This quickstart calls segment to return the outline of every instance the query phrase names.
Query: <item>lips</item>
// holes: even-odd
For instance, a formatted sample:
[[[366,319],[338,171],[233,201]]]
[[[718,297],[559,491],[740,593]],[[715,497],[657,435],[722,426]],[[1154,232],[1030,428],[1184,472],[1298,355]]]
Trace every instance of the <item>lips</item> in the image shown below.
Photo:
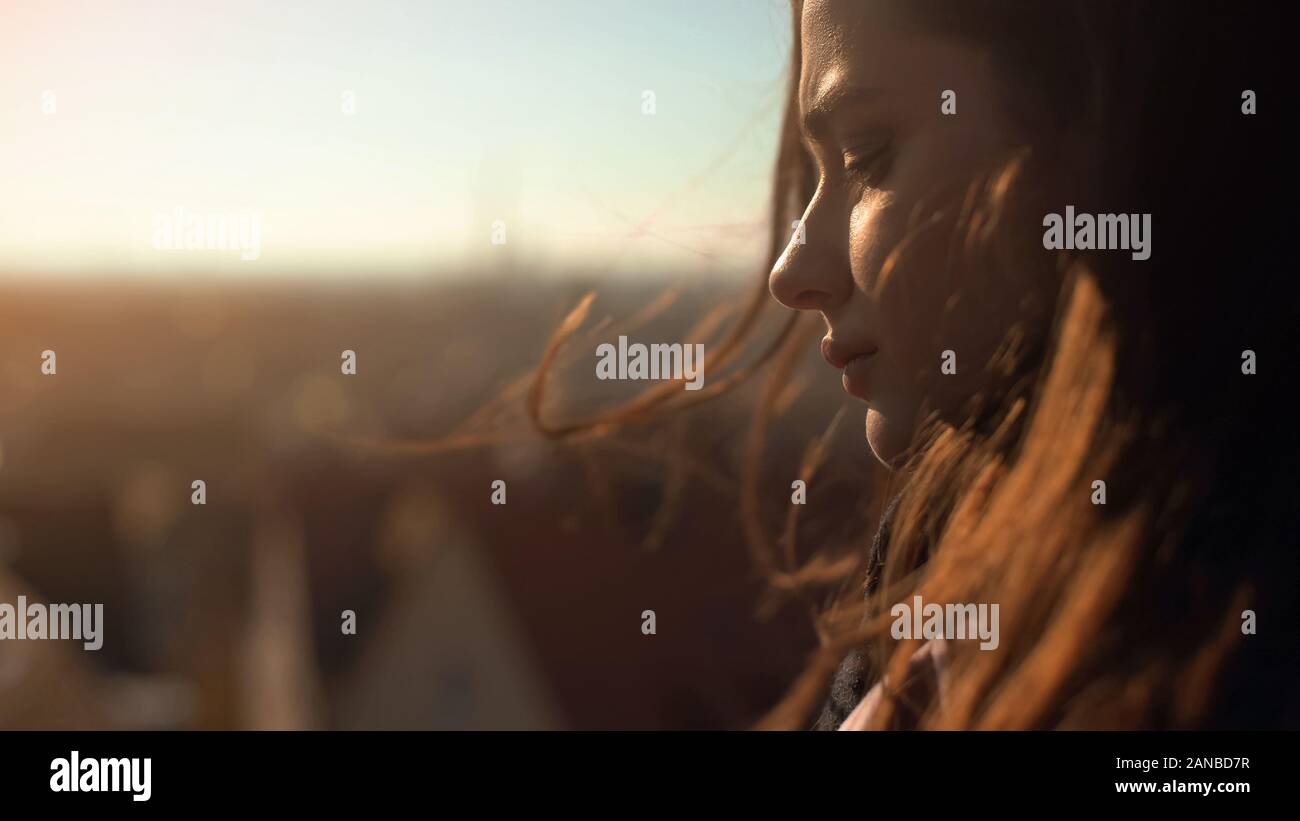
[[[842,380],[845,391],[856,397],[867,400],[869,392],[869,375],[877,349],[874,345],[852,345],[844,344],[828,335],[821,341],[821,351],[823,356],[833,367],[844,370]]]

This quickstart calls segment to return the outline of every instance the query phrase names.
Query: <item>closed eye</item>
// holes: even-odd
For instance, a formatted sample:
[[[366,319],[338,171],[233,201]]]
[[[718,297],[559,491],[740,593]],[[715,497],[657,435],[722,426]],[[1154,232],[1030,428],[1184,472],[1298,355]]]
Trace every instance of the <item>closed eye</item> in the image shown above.
[[[882,143],[877,141],[868,145],[846,151],[843,156],[844,168],[848,174],[863,184],[872,187],[879,186],[887,175],[892,161],[894,152],[892,143],[887,141]]]

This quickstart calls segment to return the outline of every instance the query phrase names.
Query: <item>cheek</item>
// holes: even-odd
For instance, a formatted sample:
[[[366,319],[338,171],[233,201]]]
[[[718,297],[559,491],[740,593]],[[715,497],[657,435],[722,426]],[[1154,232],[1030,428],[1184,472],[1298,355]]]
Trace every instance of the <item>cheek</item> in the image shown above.
[[[956,412],[970,395],[983,389],[990,377],[985,365],[1000,345],[1012,320],[1015,296],[990,278],[961,268],[960,261],[949,259],[956,223],[946,215],[940,219],[908,222],[906,215],[915,209],[898,199],[891,208],[863,209],[855,225],[855,277],[877,308],[879,342],[889,364],[888,384],[882,384],[880,404],[901,418],[911,415],[923,405],[941,412]],[[953,363],[956,373],[944,373],[945,360]]]
[[[970,397],[991,387],[998,369],[988,367],[1006,343],[1013,327],[1033,332],[1034,318],[1023,309],[1026,293],[1023,283],[1001,276],[999,272],[967,269],[958,261],[950,266],[946,243],[938,236],[932,241],[918,244],[915,251],[900,258],[896,274],[879,295],[883,345],[891,345],[904,390],[916,405],[922,403],[954,419]]]
[[[938,373],[940,351],[953,346],[954,329],[950,309],[953,286],[947,271],[947,247],[941,225],[909,223],[907,214],[915,209],[896,198],[892,207],[871,211],[862,234],[872,239],[855,257],[865,274],[859,281],[878,311],[878,331],[881,348],[888,352],[898,384],[897,389],[912,393]]]
[[[851,209],[849,221],[849,247],[851,272],[857,288],[873,298],[878,298],[877,290],[880,284],[881,270],[890,249],[896,246],[901,238],[902,225],[896,224],[896,196],[879,192],[868,192]]]
[[[958,148],[938,136],[913,142],[914,151],[896,165],[889,192],[868,194],[853,209],[850,220],[850,247],[854,280],[875,308],[875,332],[889,367],[881,375],[879,406],[901,420],[924,406],[955,414],[970,396],[986,388],[993,378],[986,366],[1020,317],[1019,304],[1025,295],[1025,282],[970,266],[959,240],[958,218],[963,194],[981,164],[971,157],[972,147]],[[943,372],[946,351],[951,351],[956,373]]]

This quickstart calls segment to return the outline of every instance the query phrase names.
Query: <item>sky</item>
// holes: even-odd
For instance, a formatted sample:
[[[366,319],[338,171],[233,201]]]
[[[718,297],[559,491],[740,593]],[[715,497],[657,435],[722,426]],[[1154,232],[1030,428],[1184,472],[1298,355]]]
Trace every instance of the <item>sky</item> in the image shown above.
[[[483,0],[256,2],[6,0],[0,45],[0,274],[127,272],[171,277],[199,270],[239,276],[268,276],[289,271],[447,274],[504,264],[542,272],[601,266],[612,271],[750,269],[762,261],[765,213],[791,34],[784,0]]]

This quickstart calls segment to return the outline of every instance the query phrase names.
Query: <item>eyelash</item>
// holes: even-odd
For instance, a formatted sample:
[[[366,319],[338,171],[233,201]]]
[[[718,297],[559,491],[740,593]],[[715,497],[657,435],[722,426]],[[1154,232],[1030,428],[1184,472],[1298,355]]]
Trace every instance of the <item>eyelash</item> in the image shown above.
[[[844,171],[866,187],[877,187],[888,174],[893,157],[893,144],[887,143],[873,147],[855,156],[854,150],[844,154]]]

